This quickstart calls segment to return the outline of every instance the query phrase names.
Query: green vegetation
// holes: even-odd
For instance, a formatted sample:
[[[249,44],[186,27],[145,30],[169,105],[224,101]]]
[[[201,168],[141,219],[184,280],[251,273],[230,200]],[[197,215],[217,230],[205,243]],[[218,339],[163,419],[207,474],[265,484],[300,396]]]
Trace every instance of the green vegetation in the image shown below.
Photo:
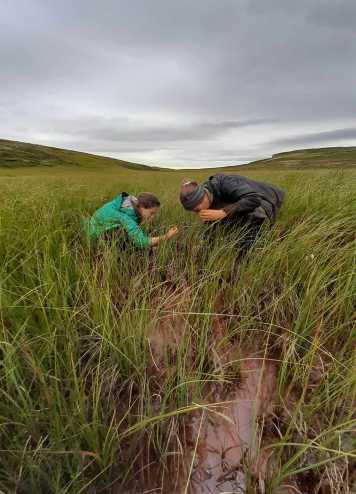
[[[267,166],[276,169],[301,169],[312,168],[335,169],[356,168],[356,147],[328,147],[330,148],[310,149],[305,149],[279,153],[272,156],[272,158],[255,161],[245,166],[251,166],[254,168],[264,168]]]
[[[0,305],[1,309],[0,368],[0,491],[7,493],[128,493],[159,492],[189,492],[184,474],[185,428],[194,410],[213,401],[211,383],[228,388],[240,382],[240,362],[247,351],[258,349],[277,366],[274,414],[258,425],[261,443],[272,451],[267,474],[256,478],[248,461],[244,466],[248,480],[248,492],[318,492],[342,493],[355,491],[356,426],[355,239],[356,224],[355,175],[354,170],[276,170],[272,168],[238,169],[252,177],[276,184],[286,191],[287,197],[276,225],[262,237],[247,258],[235,267],[236,243],[231,239],[218,239],[208,247],[204,240],[200,223],[181,209],[176,201],[179,182],[188,172],[146,171],[110,166],[1,169],[0,175],[1,210],[0,215]],[[80,219],[123,189],[131,192],[154,191],[162,199],[162,213],[150,229],[158,234],[174,223],[181,229],[177,239],[163,244],[150,256],[128,251],[118,257],[114,247],[106,244],[98,254],[80,236]],[[214,340],[214,325],[218,316],[223,319],[224,337]],[[237,351],[222,365],[218,358],[226,344]],[[160,341],[156,331],[163,340],[168,331],[178,336],[177,341]],[[194,170],[188,175],[201,180],[208,172]],[[174,487],[178,476],[184,487]]]
[[[148,171],[152,169],[147,166],[106,157],[80,152],[22,142],[5,140],[0,140],[0,168],[37,167],[51,167],[55,166],[68,167],[76,167],[97,168],[98,166],[109,167],[115,167],[119,166],[131,169],[139,169],[142,171]]]
[[[150,167],[144,165],[86,153],[33,144],[0,139],[0,168],[15,169],[19,167],[52,167],[57,166],[66,167],[95,168],[99,166],[103,168],[117,168],[118,166],[134,170],[136,169],[150,171]],[[331,147],[327,148],[298,150],[276,154],[269,158],[256,161],[243,165],[255,170],[260,168],[283,169],[305,169],[312,168],[335,169],[356,168],[356,147]],[[234,170],[233,166],[224,166],[224,170]],[[156,170],[166,170],[157,166]]]

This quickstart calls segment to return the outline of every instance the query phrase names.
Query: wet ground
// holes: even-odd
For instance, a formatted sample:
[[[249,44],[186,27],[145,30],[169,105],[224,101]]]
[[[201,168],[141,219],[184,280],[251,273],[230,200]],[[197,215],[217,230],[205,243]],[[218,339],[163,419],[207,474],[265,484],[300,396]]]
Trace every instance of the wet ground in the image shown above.
[[[268,357],[257,344],[252,348],[226,338],[228,317],[223,315],[224,296],[222,292],[217,295],[210,319],[207,358],[217,378],[207,383],[203,390],[204,400],[199,401],[199,408],[180,419],[180,425],[176,430],[179,437],[176,442],[177,450],[172,452],[172,460],[163,467],[154,461],[150,463],[150,474],[138,482],[130,494],[228,494],[264,493],[265,481],[272,477],[275,469],[273,443],[277,438],[269,433],[272,420],[276,418],[276,391],[278,368],[277,360]],[[180,284],[166,283],[163,298],[160,292],[152,302],[152,318],[154,322],[148,335],[150,356],[149,372],[157,386],[176,372],[175,357],[189,328],[187,315],[191,295],[183,279]],[[322,355],[316,353],[309,384],[312,389],[321,380],[325,370]],[[288,479],[278,488],[278,494],[301,493],[298,478]],[[290,389],[290,399],[284,400],[293,408],[296,397]],[[188,346],[185,350],[188,359],[193,357],[194,349]],[[233,367],[235,375],[229,380],[229,370]],[[307,485],[308,481],[301,479],[302,485]],[[161,404],[157,401],[157,414]]]
[[[194,444],[187,453],[187,461],[190,465],[188,472],[189,492],[193,494],[204,494],[230,492],[239,493],[246,493],[247,476],[259,477],[263,479],[266,475],[266,463],[268,459],[268,454],[263,456],[259,453],[263,420],[272,414],[274,406],[273,400],[276,381],[276,371],[275,364],[251,354],[241,358],[241,383],[227,393],[222,390],[213,396],[221,401],[218,405],[206,406],[203,411],[193,417],[189,424],[191,440]]]
[[[219,312],[221,308],[221,297],[217,297],[216,312],[211,318],[211,329],[209,339],[209,356],[217,372],[222,371],[234,360],[234,366],[238,368],[239,378],[226,386],[218,382],[206,386],[205,393],[208,398],[200,410],[190,414],[184,426],[183,462],[180,462],[179,477],[174,483],[173,493],[205,494],[229,492],[246,493],[247,476],[264,479],[267,473],[266,465],[271,452],[261,450],[260,443],[263,432],[263,422],[273,413],[277,366],[256,351],[240,351],[237,355],[235,346],[228,341],[221,345],[226,332],[226,320]],[[152,363],[152,371],[157,374],[164,372],[164,355],[177,349],[186,328],[186,319],[178,313],[186,310],[184,298],[177,296],[177,290],[172,289],[162,307],[162,315],[150,334],[149,339]],[[171,477],[177,476],[176,470]],[[166,488],[167,492],[173,487]]]

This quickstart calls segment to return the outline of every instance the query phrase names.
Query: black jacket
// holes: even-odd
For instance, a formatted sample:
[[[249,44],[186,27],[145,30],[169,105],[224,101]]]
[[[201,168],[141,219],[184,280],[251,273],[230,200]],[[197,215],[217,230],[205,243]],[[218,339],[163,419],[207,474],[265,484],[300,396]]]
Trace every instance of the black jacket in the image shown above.
[[[239,175],[230,175],[218,174],[210,177],[203,185],[212,195],[211,209],[224,209],[230,218],[241,217],[249,215],[250,213],[258,215],[258,208],[262,207],[272,224],[275,220],[277,209],[281,206],[284,196],[284,192],[274,186],[261,182],[255,181]]]

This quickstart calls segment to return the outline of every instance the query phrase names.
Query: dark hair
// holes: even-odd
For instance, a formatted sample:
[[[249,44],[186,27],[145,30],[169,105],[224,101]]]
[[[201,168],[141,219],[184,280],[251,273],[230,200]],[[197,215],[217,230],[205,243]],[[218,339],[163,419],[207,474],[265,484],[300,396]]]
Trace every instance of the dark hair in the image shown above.
[[[146,209],[156,208],[160,207],[160,202],[158,198],[152,194],[151,193],[143,192],[144,193],[140,193],[137,197],[137,206]]]

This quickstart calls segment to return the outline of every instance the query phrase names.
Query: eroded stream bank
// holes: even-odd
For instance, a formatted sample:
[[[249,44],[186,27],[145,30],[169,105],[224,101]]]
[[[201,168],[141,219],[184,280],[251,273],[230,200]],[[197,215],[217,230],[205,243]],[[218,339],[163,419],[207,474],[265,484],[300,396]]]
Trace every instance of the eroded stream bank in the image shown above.
[[[277,396],[278,354],[284,341],[282,337],[278,349],[272,349],[262,340],[246,343],[238,338],[239,331],[229,332],[229,316],[224,315],[224,296],[219,292],[211,312],[203,315],[208,318],[205,345],[205,355],[211,377],[203,383],[199,401],[189,400],[197,405],[197,409],[179,416],[170,432],[170,444],[163,462],[156,460],[144,439],[140,442],[142,461],[137,467],[140,473],[128,494],[218,494],[227,493],[242,494],[266,492],[265,487],[276,471],[274,442],[279,439],[274,429],[279,412]],[[196,341],[198,332],[189,325],[189,310],[192,294],[183,280],[180,285],[166,283],[163,297],[158,293],[156,298],[152,300],[152,326],[148,334],[150,361],[148,368],[151,384],[157,391],[153,391],[152,398],[157,395],[157,402],[153,411],[158,417],[164,395],[165,383],[177,374],[177,354],[183,350],[186,361],[190,366],[197,356]],[[296,479],[288,479],[277,492],[285,494],[302,492]],[[310,375],[311,382],[321,379],[318,364],[321,359],[319,355],[314,366],[318,373]],[[292,408],[294,399],[285,397]]]
[[[228,492],[245,493],[250,476],[263,482],[267,472],[267,461],[271,451],[262,449],[264,421],[273,415],[277,370],[276,363],[267,359],[261,352],[239,348],[237,353],[235,345],[226,338],[226,319],[220,312],[223,306],[223,297],[221,292],[216,300],[213,314],[210,319],[210,327],[208,339],[209,358],[215,371],[220,374],[233,363],[240,377],[232,382],[217,379],[205,385],[204,392],[206,399],[201,403],[201,408],[185,417],[181,430],[182,452],[180,461],[174,463],[161,492],[204,494]],[[176,351],[188,325],[183,314],[188,308],[189,293],[182,297],[175,297],[173,287],[172,293],[168,294],[163,307],[163,314],[151,332],[149,338],[152,362],[152,370],[156,375],[164,372],[161,364],[167,351],[172,352]],[[184,292],[184,285],[180,290]]]

